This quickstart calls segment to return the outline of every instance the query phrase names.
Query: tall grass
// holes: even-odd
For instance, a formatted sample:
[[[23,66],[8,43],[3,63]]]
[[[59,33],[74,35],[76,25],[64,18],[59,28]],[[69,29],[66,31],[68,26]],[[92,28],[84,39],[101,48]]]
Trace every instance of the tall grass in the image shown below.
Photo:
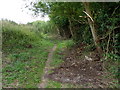
[[[32,42],[33,42],[39,39],[39,38],[34,31],[34,29],[31,27],[26,26],[24,25],[20,25],[10,22],[6,21],[2,21],[2,44],[3,50],[4,52],[7,48],[12,49],[10,48],[21,47],[26,47],[32,44]],[[31,30],[33,29],[33,31]]]
[[[13,22],[9,21],[2,21],[2,49],[3,53],[2,64],[2,81],[3,87],[9,87],[16,88],[20,87],[25,88],[37,88],[37,84],[41,82],[41,79],[43,71],[45,64],[49,51],[53,46],[53,43],[49,40],[47,40],[39,36],[41,35],[34,26],[30,25],[19,25]]]

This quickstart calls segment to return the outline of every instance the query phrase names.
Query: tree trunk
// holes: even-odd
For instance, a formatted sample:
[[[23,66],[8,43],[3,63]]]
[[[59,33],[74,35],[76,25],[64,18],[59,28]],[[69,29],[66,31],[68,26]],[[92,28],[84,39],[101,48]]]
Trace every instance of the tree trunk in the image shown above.
[[[61,36],[61,34],[59,28],[57,26],[56,30],[57,28],[58,36],[62,37]]]
[[[73,38],[73,32],[71,26],[71,20],[69,18],[69,28],[72,36]]]
[[[98,45],[100,44],[99,41],[96,31],[95,25],[92,14],[91,13],[90,7],[89,6],[89,2],[83,2],[85,9],[86,12],[85,13],[88,17],[88,22],[91,29],[92,34],[94,42],[94,43],[99,54],[101,54],[102,50],[100,46]]]
[[[66,38],[65,30],[61,28],[63,32],[63,37]]]

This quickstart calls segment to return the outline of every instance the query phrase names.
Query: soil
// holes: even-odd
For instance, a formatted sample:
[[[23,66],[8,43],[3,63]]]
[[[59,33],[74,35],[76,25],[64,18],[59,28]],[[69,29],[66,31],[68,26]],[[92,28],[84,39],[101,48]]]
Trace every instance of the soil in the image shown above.
[[[64,83],[71,83],[76,85],[78,85],[76,84],[81,85],[85,88],[103,88],[108,87],[108,82],[110,81],[102,77],[106,74],[104,71],[102,65],[103,67],[102,63],[103,64],[100,60],[99,56],[96,50],[92,51],[87,51],[85,48],[86,45],[80,44],[82,45],[77,45],[75,46],[71,49],[67,51],[63,51],[66,53],[59,53],[61,54],[65,54],[64,61],[59,67],[53,69],[52,68],[53,72],[46,76],[50,79]]]

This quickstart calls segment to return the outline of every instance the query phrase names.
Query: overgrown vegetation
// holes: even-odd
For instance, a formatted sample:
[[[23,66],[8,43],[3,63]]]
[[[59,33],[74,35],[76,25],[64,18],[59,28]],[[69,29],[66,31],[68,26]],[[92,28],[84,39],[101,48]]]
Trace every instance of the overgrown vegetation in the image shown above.
[[[15,48],[20,46],[25,47],[27,47],[32,46],[32,44],[31,46],[32,42],[36,41],[38,39],[38,35],[37,37],[36,34],[33,30],[32,32],[33,28],[33,27],[21,25],[15,24],[17,23],[14,24],[13,22],[3,21],[2,22],[2,27],[3,33],[2,31],[3,38],[2,42],[3,40],[3,51],[4,51],[8,50],[8,47],[10,51],[10,49]],[[5,49],[7,50],[4,50]]]
[[[120,2],[106,2],[101,3],[95,2],[59,2],[32,2],[33,7],[32,9],[36,14],[40,12],[43,12],[43,14],[48,14],[51,20],[46,22],[42,21],[37,21],[26,24],[18,24],[12,21],[4,20],[2,20],[2,38],[3,66],[3,87],[14,87],[31,88],[35,88],[39,87],[37,86],[41,81],[41,79],[44,67],[45,67],[45,63],[47,59],[49,51],[53,46],[55,44],[57,44],[57,49],[54,54],[52,62],[50,64],[51,68],[53,68],[58,67],[63,61],[64,63],[63,59],[64,55],[63,52],[67,49],[74,48],[71,46],[76,46],[78,50],[77,49],[78,53],[82,51],[82,49],[86,50],[83,52],[93,52],[98,53],[99,62],[103,64],[102,68],[103,66],[104,71],[108,73],[107,78],[114,80],[112,85],[108,87],[113,87],[117,88],[120,86],[115,82],[119,82],[120,74],[120,68],[119,64],[120,60],[120,31],[119,33],[120,25]],[[75,86],[71,84],[66,84],[64,85],[61,83],[50,80],[48,82],[49,84],[45,87],[50,88],[60,88],[65,86],[69,88],[76,87],[82,87],[81,85]],[[82,47],[84,46],[85,48]],[[75,53],[74,51],[73,54]],[[81,53],[84,54],[86,53]]]
[[[119,65],[118,65],[120,57],[120,42],[119,44],[120,39],[120,35],[119,31],[120,27],[119,21],[120,23],[120,2],[104,2],[102,3],[94,2],[88,3],[90,2],[48,2],[46,3],[40,2],[33,4],[33,9],[37,14],[37,11],[42,11],[43,13],[47,13],[56,26],[57,26],[58,32],[60,36],[69,39],[67,38],[72,38],[76,44],[84,43],[93,48],[90,49],[93,50],[96,48],[101,55],[104,56],[104,61],[102,62],[106,63],[105,68],[110,72],[117,78],[119,78],[120,74],[119,69]]]
[[[49,40],[45,39],[46,37],[43,36],[43,35],[36,33],[37,29],[33,27],[35,26],[23,25],[19,25],[10,21],[2,21],[3,28],[2,26],[3,31],[2,36],[3,34],[3,44],[2,42],[3,50],[2,48],[3,52],[3,87],[15,87],[32,88],[37,88],[37,84],[41,82],[41,78],[45,64],[49,51],[50,47],[51,49],[54,43]]]

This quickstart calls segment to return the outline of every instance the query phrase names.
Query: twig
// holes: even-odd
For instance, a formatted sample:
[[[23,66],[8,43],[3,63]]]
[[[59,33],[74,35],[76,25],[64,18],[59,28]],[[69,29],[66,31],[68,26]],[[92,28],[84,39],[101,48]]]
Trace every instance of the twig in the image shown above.
[[[106,54],[109,52],[109,47],[110,39],[110,35],[109,33],[108,44],[107,42]]]
[[[81,21],[74,19],[73,17],[71,18],[79,23],[84,24],[87,22],[79,22]]]
[[[115,12],[119,6],[115,8],[111,16],[112,16],[116,13]]]
[[[120,28],[120,26],[119,26],[115,27],[115,28],[110,30],[105,36],[105,37],[100,38],[100,40],[107,38],[109,35],[110,33],[111,35],[112,31],[118,28]]]

